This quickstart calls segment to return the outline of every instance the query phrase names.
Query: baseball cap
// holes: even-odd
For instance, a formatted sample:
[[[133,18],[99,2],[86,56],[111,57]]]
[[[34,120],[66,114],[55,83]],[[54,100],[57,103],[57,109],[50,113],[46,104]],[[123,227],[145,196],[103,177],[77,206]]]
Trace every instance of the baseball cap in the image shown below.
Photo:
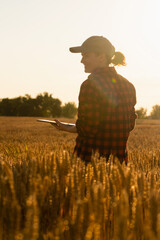
[[[102,36],[91,36],[91,37],[84,41],[81,46],[71,47],[69,50],[73,53],[85,53],[90,52],[105,53],[109,56],[111,57],[113,56],[115,52],[115,48],[114,47],[108,39]]]

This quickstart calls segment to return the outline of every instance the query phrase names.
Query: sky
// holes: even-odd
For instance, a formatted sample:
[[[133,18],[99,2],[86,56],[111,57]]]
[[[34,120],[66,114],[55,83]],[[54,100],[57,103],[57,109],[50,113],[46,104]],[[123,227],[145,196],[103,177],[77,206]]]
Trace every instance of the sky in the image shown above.
[[[80,86],[83,81],[87,79],[88,74],[84,73],[84,66],[80,63],[82,54],[74,54],[69,52],[70,47],[81,45],[88,37],[95,35],[103,36],[109,39],[117,51],[121,51],[126,57],[127,66],[123,67],[116,67],[117,72],[125,77],[135,85],[137,96],[137,103],[136,108],[145,107],[149,112],[154,104],[160,104],[160,13],[160,0],[57,0],[0,0],[0,81],[1,85],[0,90],[0,99],[5,98],[12,98],[28,94],[35,98],[40,93],[47,92],[53,95],[54,98],[59,98],[63,104],[67,102],[75,102],[78,106],[78,97]]]

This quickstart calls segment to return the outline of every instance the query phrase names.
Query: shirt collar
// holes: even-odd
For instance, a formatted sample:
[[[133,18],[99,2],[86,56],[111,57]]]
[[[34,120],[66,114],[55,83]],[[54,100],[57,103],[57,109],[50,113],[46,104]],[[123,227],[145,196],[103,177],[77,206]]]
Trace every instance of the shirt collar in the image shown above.
[[[104,73],[108,73],[117,74],[117,73],[114,67],[105,67],[103,68],[97,68],[91,73],[95,74]]]

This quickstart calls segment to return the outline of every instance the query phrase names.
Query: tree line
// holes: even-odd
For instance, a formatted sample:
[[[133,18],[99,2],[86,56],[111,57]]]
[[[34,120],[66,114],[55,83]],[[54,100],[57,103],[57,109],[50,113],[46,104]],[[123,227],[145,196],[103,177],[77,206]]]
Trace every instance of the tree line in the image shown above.
[[[136,110],[136,112],[138,116],[139,119],[160,119],[160,105],[154,105],[152,108],[152,109],[149,115],[147,115],[147,109],[142,107]]]
[[[31,116],[50,117],[61,117],[74,118],[77,113],[77,108],[75,103],[73,102],[69,102],[62,105],[62,102],[57,98],[53,98],[52,95],[47,92],[37,94],[36,98],[31,98],[31,96],[27,94],[24,97],[20,96],[16,98],[8,99],[10,98],[5,98],[0,100],[0,116]],[[142,107],[136,110],[139,119],[160,119],[160,105],[154,105],[150,114],[151,115],[147,115],[147,109]]]
[[[74,102],[70,102],[66,103],[62,106],[62,102],[57,98],[53,98],[52,95],[47,92],[37,94],[36,98],[31,98],[31,96],[27,94],[23,97],[21,96],[14,98],[10,99],[8,98],[4,98],[0,100],[0,116],[30,116],[51,117],[59,117],[64,116],[62,117],[72,118],[76,116],[77,110],[76,104]]]

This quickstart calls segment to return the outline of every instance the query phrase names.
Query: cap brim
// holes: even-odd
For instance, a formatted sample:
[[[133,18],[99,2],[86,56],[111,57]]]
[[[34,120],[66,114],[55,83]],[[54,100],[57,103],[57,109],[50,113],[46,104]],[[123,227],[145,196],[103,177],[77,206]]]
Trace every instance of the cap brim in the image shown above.
[[[75,53],[81,53],[82,51],[82,47],[80,46],[76,46],[78,47],[72,47],[68,50],[70,50],[70,52]]]

